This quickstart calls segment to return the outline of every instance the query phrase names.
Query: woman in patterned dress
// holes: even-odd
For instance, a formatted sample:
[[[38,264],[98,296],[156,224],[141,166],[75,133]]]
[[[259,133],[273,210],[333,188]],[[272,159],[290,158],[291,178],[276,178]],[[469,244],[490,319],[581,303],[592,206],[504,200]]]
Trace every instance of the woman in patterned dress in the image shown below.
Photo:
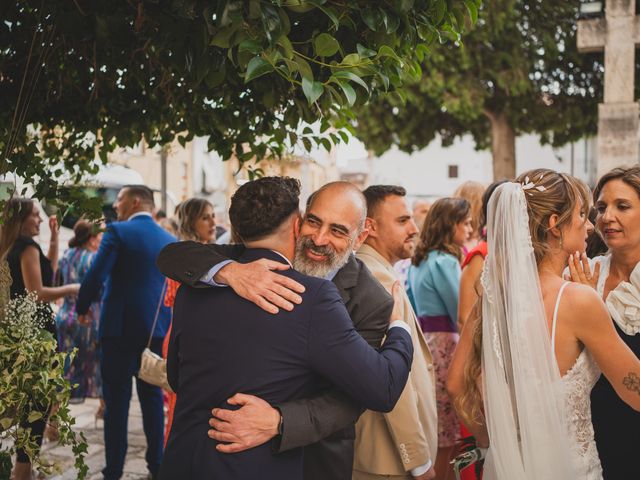
[[[87,315],[92,321],[87,325],[81,325],[78,321],[76,311],[76,297],[67,297],[56,316],[59,346],[62,351],[69,351],[77,347],[76,357],[68,367],[66,376],[72,385],[78,385],[72,390],[71,403],[82,403],[86,397],[102,399],[98,335],[100,312],[100,302],[96,302],[91,305]],[[63,255],[58,264],[61,285],[81,283],[85,276],[98,249],[102,235],[94,225],[84,220],[79,220],[74,226],[74,236],[69,242],[69,248]],[[104,407],[101,399],[101,405],[95,418],[102,418]]]
[[[438,416],[438,450],[435,468],[437,478],[442,480],[451,478],[452,470],[449,464],[460,436],[460,424],[445,388],[448,369],[459,338],[457,326],[459,288],[460,284],[462,248],[472,232],[470,205],[466,200],[458,198],[445,198],[437,201],[432,206],[424,223],[408,275],[408,293],[434,359],[436,383],[436,400]]]

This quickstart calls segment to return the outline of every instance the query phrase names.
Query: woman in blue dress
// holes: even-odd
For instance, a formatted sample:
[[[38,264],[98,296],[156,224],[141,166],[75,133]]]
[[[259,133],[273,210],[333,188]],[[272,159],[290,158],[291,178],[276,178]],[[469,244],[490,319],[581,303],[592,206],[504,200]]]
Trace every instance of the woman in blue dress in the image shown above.
[[[92,303],[87,315],[91,320],[88,325],[81,325],[78,321],[76,311],[76,303],[77,297],[65,297],[64,303],[56,315],[59,347],[62,351],[69,351],[77,347],[77,353],[67,372],[67,377],[72,385],[77,385],[72,391],[71,402],[80,404],[86,397],[101,398],[101,380],[99,360],[98,337],[100,310],[100,302]],[[69,248],[59,261],[59,273],[62,284],[81,283],[90,266],[99,246],[102,235],[94,225],[84,220],[79,220],[74,227],[74,236],[69,242]],[[102,408],[96,413],[96,418],[101,418]]]
[[[451,470],[449,463],[453,456],[454,448],[460,437],[460,424],[445,388],[448,368],[459,339],[457,328],[457,313],[461,271],[462,248],[473,231],[470,205],[466,200],[458,198],[445,198],[437,201],[432,206],[424,223],[408,275],[408,294],[417,315],[434,360],[436,383],[436,399],[438,418],[438,450],[435,468],[438,479],[447,479]]]

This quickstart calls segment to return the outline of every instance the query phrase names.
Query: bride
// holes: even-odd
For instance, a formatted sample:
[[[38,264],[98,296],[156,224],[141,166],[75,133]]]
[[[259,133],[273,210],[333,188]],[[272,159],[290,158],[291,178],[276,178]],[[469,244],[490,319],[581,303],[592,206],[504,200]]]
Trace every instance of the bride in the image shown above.
[[[602,479],[602,472],[594,440],[589,401],[590,392],[602,371],[623,401],[640,411],[640,361],[617,335],[604,304],[592,287],[563,281],[562,274],[570,255],[584,250],[588,231],[593,228],[587,217],[589,190],[580,181],[570,176],[545,169],[536,169],[522,175],[513,183],[505,183],[496,190],[489,205],[487,228],[489,253],[483,271],[481,305],[465,327],[449,373],[448,387],[459,413],[481,445],[489,446],[484,478],[488,480],[531,480]]]

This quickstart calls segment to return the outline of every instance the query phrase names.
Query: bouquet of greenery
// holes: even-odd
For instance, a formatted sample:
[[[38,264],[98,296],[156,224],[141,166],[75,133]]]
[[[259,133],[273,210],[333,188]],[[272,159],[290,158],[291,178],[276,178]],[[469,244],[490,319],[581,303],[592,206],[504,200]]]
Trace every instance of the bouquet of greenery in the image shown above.
[[[68,406],[72,387],[64,376],[65,363],[73,360],[75,352],[61,353],[56,351],[57,342],[53,335],[44,329],[45,323],[53,321],[50,306],[37,301],[34,293],[9,301],[6,308],[4,318],[0,323],[0,405],[0,462],[0,479],[9,478],[10,462],[6,460],[20,447],[29,455],[33,465],[46,474],[51,474],[56,466],[44,462],[39,455],[39,449],[30,435],[30,429],[20,426],[26,422],[33,422],[42,418],[45,412],[52,411],[48,421],[58,429],[60,445],[71,445],[79,479],[85,479],[88,469],[84,461],[87,450],[87,445],[83,434],[77,435],[72,429],[75,420],[71,417]]]

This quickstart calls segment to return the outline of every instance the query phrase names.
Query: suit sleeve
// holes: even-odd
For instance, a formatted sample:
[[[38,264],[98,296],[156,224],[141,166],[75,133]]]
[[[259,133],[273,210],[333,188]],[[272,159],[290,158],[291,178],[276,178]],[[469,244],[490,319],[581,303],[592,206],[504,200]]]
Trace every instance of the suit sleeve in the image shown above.
[[[430,461],[435,465],[435,458],[431,458],[430,447],[421,425],[418,409],[419,402],[424,400],[417,399],[416,390],[412,384],[412,380],[410,377],[406,386],[393,410],[384,414],[384,417],[401,459],[405,453],[410,461],[407,463],[403,463],[405,470],[409,471]]]
[[[100,294],[103,285],[106,279],[111,272],[115,263],[120,245],[120,240],[115,229],[111,225],[105,233],[100,244],[98,251],[92,262],[90,267],[81,285],[76,305],[76,312],[81,315],[86,314],[91,304],[97,300]]]
[[[428,400],[417,398],[416,389],[413,385],[411,376],[409,376],[407,383],[396,405],[392,411],[384,413],[384,417],[400,458],[406,457],[409,462],[403,463],[404,469],[408,472],[431,461],[435,465],[435,458],[431,458],[431,452],[428,441],[422,428],[418,408],[419,402]],[[407,323],[412,320],[411,313],[405,310],[411,304],[405,301],[402,317]],[[390,290],[392,284],[384,286]]]
[[[390,329],[385,343],[379,352],[372,348],[355,330],[335,286],[329,282],[325,282],[318,290],[311,312],[308,340],[308,358],[313,369],[343,390],[366,408],[377,411],[389,411],[393,408],[406,384],[413,356],[413,347],[410,334],[401,328]]]
[[[199,288],[207,288],[207,285],[199,281],[201,277],[217,264],[230,259],[236,260],[246,248],[242,245],[229,245],[203,244],[192,241],[183,241],[169,244],[163,248],[158,257],[156,263],[160,271],[166,276],[180,283]]]
[[[334,387],[322,394],[314,397],[284,403],[276,406],[280,410],[283,420],[283,432],[281,436],[274,439],[273,448],[276,453],[315,443],[340,430],[354,423],[360,416],[364,410],[361,404],[357,402],[340,389]],[[366,317],[359,322],[358,332],[374,348],[379,348],[384,332],[379,332],[377,327],[373,332],[368,326],[388,324],[393,307],[393,298],[386,298],[380,303]],[[362,333],[369,333],[366,337]]]

